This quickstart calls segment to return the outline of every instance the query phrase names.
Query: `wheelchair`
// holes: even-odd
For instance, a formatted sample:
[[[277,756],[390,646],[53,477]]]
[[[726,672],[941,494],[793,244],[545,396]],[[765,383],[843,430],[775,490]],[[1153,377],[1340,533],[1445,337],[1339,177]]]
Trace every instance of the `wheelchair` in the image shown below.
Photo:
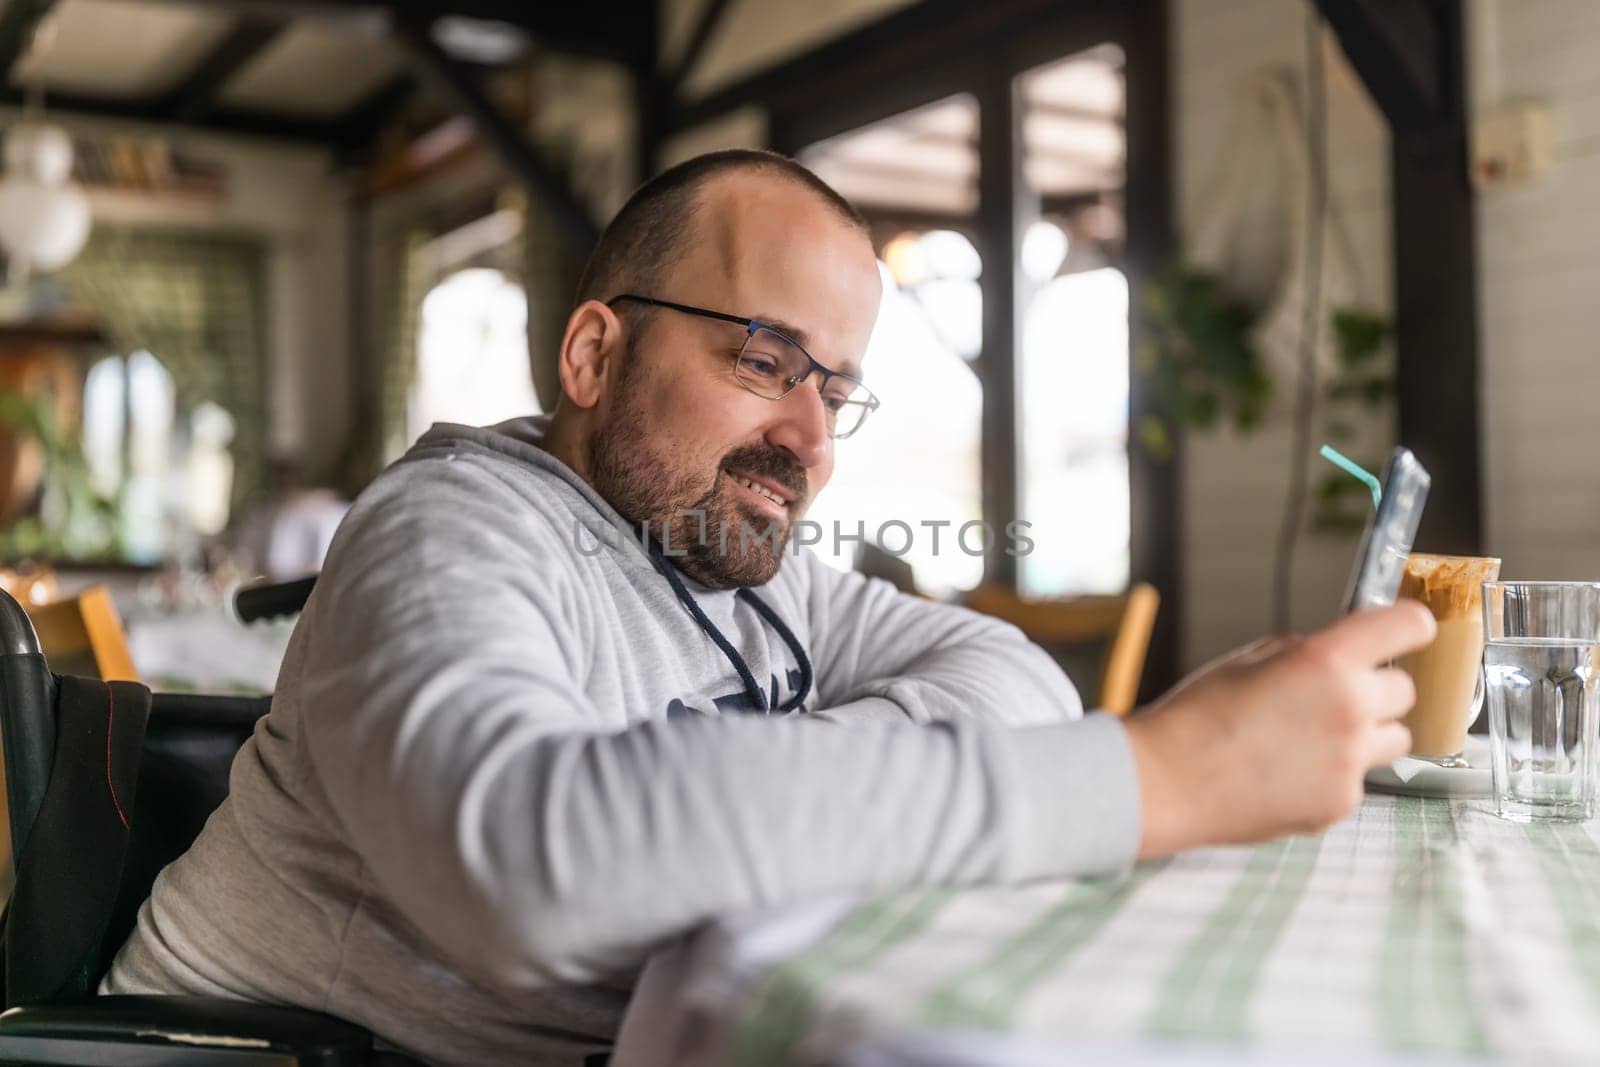
[[[29,618],[15,600],[0,590],[0,727],[17,883],[0,924],[0,973],[6,1010],[0,1017],[0,1063],[223,1067],[419,1067],[419,1062],[401,1054],[375,1051],[370,1031],[313,1010],[216,998],[176,996],[98,996],[94,993],[162,867],[188,849],[206,820],[226,795],[232,758],[270,706],[270,698],[153,693],[132,683],[115,683],[116,706],[148,711],[143,736],[115,732],[109,702],[91,737],[71,726],[86,695],[112,692],[104,684],[52,674]],[[309,596],[314,578],[240,592],[235,611],[246,620],[296,612]],[[78,797],[91,793],[101,808],[91,808]],[[107,796],[122,830],[107,817]],[[92,774],[94,789],[73,788]],[[111,847],[90,847],[115,837]]]

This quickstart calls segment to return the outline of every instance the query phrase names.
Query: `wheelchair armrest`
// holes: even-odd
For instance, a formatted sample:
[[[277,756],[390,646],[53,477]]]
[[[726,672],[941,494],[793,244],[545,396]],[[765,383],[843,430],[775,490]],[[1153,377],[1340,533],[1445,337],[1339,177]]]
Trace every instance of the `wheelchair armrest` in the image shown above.
[[[0,1062],[39,1064],[91,1064],[120,1067],[172,1064],[199,1067],[291,1067],[356,1067],[367,1062],[373,1044],[369,1031],[328,1015],[303,1009],[219,998],[170,996],[104,996],[70,1004],[18,1007],[0,1014]]]
[[[234,596],[234,609],[241,622],[246,623],[295,614],[303,610],[317,581],[317,575],[312,575],[287,582],[261,583],[240,589]]]

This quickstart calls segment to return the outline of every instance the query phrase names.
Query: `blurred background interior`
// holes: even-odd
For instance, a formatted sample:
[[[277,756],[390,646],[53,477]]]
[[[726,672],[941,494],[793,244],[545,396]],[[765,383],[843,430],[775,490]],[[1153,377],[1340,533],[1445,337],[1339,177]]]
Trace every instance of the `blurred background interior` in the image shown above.
[[[1506,576],[1593,577],[1600,502],[1588,321],[1599,274],[1600,6],[1588,0],[809,0],[638,0],[590,5],[490,1],[11,0],[0,10],[4,169],[0,182],[0,552],[9,585],[35,606],[108,588],[137,674],[158,687],[269,691],[291,619],[245,627],[227,616],[227,595],[242,582],[314,572],[348,500],[433,421],[486,423],[554,406],[554,352],[586,247],[637,182],[671,163],[720,146],[765,146],[799,157],[869,218],[886,289],[866,368],[884,408],[839,454],[838,473],[810,516],[879,543],[816,550],[931,596],[969,600],[1063,646],[1099,641],[1079,684],[1159,689],[1189,667],[1267,630],[1313,626],[1336,611],[1368,501],[1359,485],[1314,458],[1325,440],[1374,468],[1402,440],[1435,472],[1420,549],[1500,554]],[[1033,551],[1007,554],[1006,526],[1021,521]],[[937,553],[921,523],[944,523]]]

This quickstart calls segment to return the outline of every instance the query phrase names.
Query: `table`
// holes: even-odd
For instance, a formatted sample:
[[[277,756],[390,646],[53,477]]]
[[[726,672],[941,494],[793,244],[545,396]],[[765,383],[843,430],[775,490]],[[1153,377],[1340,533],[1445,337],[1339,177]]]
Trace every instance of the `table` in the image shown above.
[[[142,679],[155,690],[169,692],[197,692],[217,694],[254,695],[271,693],[297,618],[285,618],[242,624],[221,603],[165,613],[131,613],[126,626],[130,653]]]
[[[1517,825],[1494,818],[1484,801],[1370,796],[1353,816],[1322,834],[1255,846],[1205,849],[1141,865],[1125,878],[1044,883],[1021,888],[903,892],[871,900],[835,900],[715,922],[650,962],[631,1005],[613,1065],[922,1064],[1348,1062],[1600,1061],[1600,824]]]

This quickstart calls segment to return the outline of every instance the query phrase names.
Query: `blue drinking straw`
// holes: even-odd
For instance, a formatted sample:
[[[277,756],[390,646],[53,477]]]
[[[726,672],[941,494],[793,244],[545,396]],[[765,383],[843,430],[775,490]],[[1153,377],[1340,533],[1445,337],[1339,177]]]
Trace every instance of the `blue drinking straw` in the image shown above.
[[[1378,478],[1327,444],[1320,448],[1320,455],[1367,485],[1371,492],[1375,509],[1381,502],[1382,489]]]

